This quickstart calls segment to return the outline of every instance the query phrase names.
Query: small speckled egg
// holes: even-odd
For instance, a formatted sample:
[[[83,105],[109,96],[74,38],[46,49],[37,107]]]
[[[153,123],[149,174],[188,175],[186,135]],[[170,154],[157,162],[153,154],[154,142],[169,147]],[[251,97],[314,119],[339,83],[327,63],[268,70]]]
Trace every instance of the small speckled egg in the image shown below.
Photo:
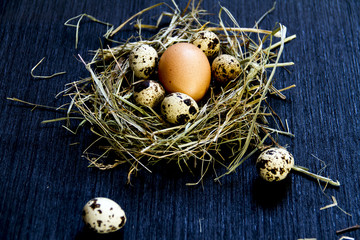
[[[126,222],[126,218],[125,213],[122,209],[117,203],[110,199],[101,197],[97,197],[87,202],[83,209],[82,214],[83,221],[85,222],[86,226],[100,234],[114,232],[120,229],[124,226]]]
[[[165,97],[161,104],[161,112],[165,119],[169,122],[175,124],[184,124],[194,119],[199,111],[198,105],[194,99],[187,95],[182,93],[177,92],[169,94]]]
[[[147,106],[153,108],[160,104],[163,99],[164,99],[165,95],[165,90],[161,84],[153,80],[146,80],[136,84],[134,87],[134,96],[133,94],[136,103],[140,105]]]
[[[217,55],[220,49],[220,40],[217,35],[213,32],[209,31],[200,31],[195,33],[192,37],[191,42],[193,44],[203,51],[208,58],[211,58]]]
[[[267,150],[261,153],[258,158],[256,162],[256,166],[258,170],[261,177],[265,180],[270,182],[283,180],[288,174],[291,170],[294,165],[294,159],[291,153],[286,150],[287,149],[274,147]]]
[[[239,61],[234,57],[230,55],[226,54],[222,54],[214,59],[211,69],[213,75],[216,81],[223,83],[234,79],[238,77],[242,70]]]
[[[205,95],[210,85],[211,77],[211,69],[209,61],[205,54],[201,50],[191,43],[176,43],[165,50],[165,51],[160,58],[158,69],[159,80],[168,93],[180,92],[188,95],[196,101],[201,100]]]
[[[130,67],[134,74],[137,78],[148,79],[154,71],[156,67],[158,56],[157,51],[152,47],[146,44],[142,44],[137,46],[132,49],[129,55],[129,59]]]

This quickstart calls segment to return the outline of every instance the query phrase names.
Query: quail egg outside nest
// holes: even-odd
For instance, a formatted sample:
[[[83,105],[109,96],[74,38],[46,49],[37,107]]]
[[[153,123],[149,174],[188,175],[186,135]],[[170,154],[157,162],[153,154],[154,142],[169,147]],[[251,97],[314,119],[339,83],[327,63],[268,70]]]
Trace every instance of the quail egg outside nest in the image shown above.
[[[256,162],[256,166],[261,177],[265,180],[270,182],[275,181],[279,181],[285,179],[288,174],[291,170],[294,165],[294,159],[291,153],[286,150],[287,149],[274,147],[269,149],[268,149],[261,153],[258,158]]]
[[[100,234],[114,232],[120,229],[124,226],[126,222],[126,218],[125,213],[121,207],[117,203],[110,199],[102,197],[97,197],[87,202],[83,209],[82,214],[83,221],[85,222],[86,226]]]

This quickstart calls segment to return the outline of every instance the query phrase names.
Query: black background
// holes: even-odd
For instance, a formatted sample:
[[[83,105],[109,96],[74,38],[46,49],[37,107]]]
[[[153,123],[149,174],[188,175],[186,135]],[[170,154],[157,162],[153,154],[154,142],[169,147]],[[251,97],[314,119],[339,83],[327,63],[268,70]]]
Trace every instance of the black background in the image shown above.
[[[32,111],[31,107],[7,100],[6,97],[14,97],[34,103],[57,107],[69,100],[54,96],[63,89],[65,84],[88,76],[83,64],[76,59],[78,53],[86,60],[92,59],[88,51],[99,48],[99,39],[106,31],[106,27],[85,19],[80,26],[78,49],[75,49],[75,29],[63,25],[67,19],[85,13],[117,26],[141,9],[157,3],[157,0],[113,1],[20,0],[16,1],[2,0],[0,4],[0,170],[0,239],[91,239],[95,238],[132,239],[298,239],[303,238],[338,239],[343,235],[336,235],[336,230],[360,223],[359,168],[360,138],[359,115],[360,0],[340,1],[290,0],[277,2],[275,11],[266,17],[259,26],[264,29],[272,29],[277,21],[288,27],[288,35],[296,34],[297,38],[285,47],[282,61],[295,61],[290,73],[283,70],[277,71],[275,86],[280,88],[295,84],[297,87],[285,92],[288,100],[270,99],[271,104],[281,118],[287,121],[296,138],[282,137],[278,139],[281,145],[287,145],[294,156],[297,164],[308,167],[314,172],[321,170],[325,162],[327,167],[322,174],[338,180],[343,184],[338,188],[329,187],[324,192],[317,182],[302,175],[294,173],[282,183],[273,185],[266,184],[258,178],[253,160],[246,161],[236,172],[222,179],[221,184],[215,183],[211,174],[205,178],[203,186],[187,187],[185,183],[197,181],[199,177],[180,172],[176,167],[163,165],[152,167],[153,174],[142,171],[132,179],[132,186],[126,183],[129,166],[125,165],[109,171],[102,171],[88,167],[88,162],[80,156],[92,139],[86,128],[73,135],[61,127],[61,122],[41,124],[43,120],[62,117],[63,113],[39,108]],[[81,215],[82,208],[87,201],[96,196],[108,197],[118,202],[126,212],[128,220],[124,228],[115,234],[104,236],[98,236],[84,230]],[[229,9],[242,27],[253,27],[256,20],[272,7],[273,1],[208,1],[202,2],[202,7],[213,13],[215,21],[221,4]],[[39,75],[49,75],[56,72],[67,71],[65,75],[46,80],[32,78],[29,71],[45,56],[44,62],[34,72]],[[153,23],[159,14],[168,8],[159,7],[143,15],[144,23]],[[125,39],[137,33],[128,24],[126,30],[115,35],[117,39]],[[353,216],[347,215],[338,208],[319,209],[332,203],[331,196],[335,197],[340,207]],[[344,234],[357,239],[360,235],[359,230]],[[178,1],[179,8],[185,8],[186,1]]]

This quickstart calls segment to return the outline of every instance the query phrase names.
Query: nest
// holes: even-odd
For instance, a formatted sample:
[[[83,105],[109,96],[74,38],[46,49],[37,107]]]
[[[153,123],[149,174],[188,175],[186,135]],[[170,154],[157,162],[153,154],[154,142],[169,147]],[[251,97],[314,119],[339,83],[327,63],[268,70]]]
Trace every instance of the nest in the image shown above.
[[[105,36],[109,39],[134,18],[160,5],[167,6],[170,11],[162,13],[156,26],[142,24],[139,19],[134,26],[138,29],[139,36],[130,38],[114,47],[100,48],[94,52],[94,58],[88,63],[84,63],[91,76],[68,84],[63,94],[71,99],[68,109],[68,119],[82,119],[80,126],[88,122],[92,132],[97,136],[97,140],[86,149],[84,154],[90,162],[90,166],[102,169],[110,169],[124,163],[130,163],[129,176],[142,168],[151,172],[150,166],[160,162],[165,163],[174,162],[178,164],[180,169],[187,168],[191,171],[195,168],[201,169],[200,180],[211,166],[218,164],[225,167],[224,174],[216,175],[217,179],[236,170],[241,164],[258,150],[267,147],[265,143],[268,138],[271,144],[277,144],[272,135],[280,133],[292,135],[287,129],[270,127],[268,118],[274,118],[274,112],[266,101],[268,94],[274,94],[286,98],[281,92],[293,86],[278,90],[272,85],[276,68],[290,66],[293,62],[281,63],[279,61],[285,43],[295,38],[295,36],[286,37],[286,27],[278,23],[273,30],[260,30],[257,25],[253,28],[241,28],[227,8],[221,6],[218,16],[219,22],[215,23],[203,20],[209,13],[190,0],[185,10],[181,11],[175,3],[171,6],[161,3],[143,10],[126,21],[116,29],[111,28]],[[157,50],[159,57],[170,46],[179,42],[189,42],[193,34],[202,30],[214,31],[221,40],[221,53],[231,54],[241,62],[242,72],[240,76],[221,86],[212,82],[206,97],[198,103],[200,111],[195,120],[182,125],[171,125],[164,120],[158,110],[136,105],[133,99],[133,86],[140,80],[135,78],[129,66],[128,54],[138,44],[148,44]],[[158,29],[154,35],[146,39],[140,34],[148,29]],[[98,146],[101,141],[102,152],[97,155],[91,154],[91,147]],[[162,18],[170,18],[169,25],[159,28]],[[223,18],[224,14],[230,20],[230,24],[225,25]]]

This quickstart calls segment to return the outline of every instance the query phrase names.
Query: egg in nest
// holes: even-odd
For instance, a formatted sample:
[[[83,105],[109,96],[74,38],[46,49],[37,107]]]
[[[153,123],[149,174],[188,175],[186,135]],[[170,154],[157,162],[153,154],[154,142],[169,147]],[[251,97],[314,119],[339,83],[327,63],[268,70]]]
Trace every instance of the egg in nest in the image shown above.
[[[196,46],[190,43],[177,43],[167,48],[160,58],[158,68],[159,80],[167,91],[170,93],[178,92],[186,94],[196,101],[198,101],[202,99],[206,93],[210,85],[211,77],[211,68],[207,56]]]
[[[215,58],[212,64],[211,68],[213,76],[214,76],[215,80],[221,83],[225,83],[232,80],[237,78],[240,74],[242,70],[240,64],[240,63],[234,56],[227,54],[222,54]]]
[[[152,47],[146,44],[142,44],[137,46],[132,49],[129,55],[129,62],[131,70],[134,72],[135,77],[144,79],[148,79],[155,70],[158,58],[158,54],[156,50]]]
[[[213,58],[214,57],[219,53],[220,49],[220,40],[218,36],[213,32],[209,31],[200,31],[195,33],[192,37],[191,42],[193,44],[203,51],[205,55],[209,58]]]
[[[199,107],[194,99],[187,95],[182,93],[177,92],[169,94],[165,97],[161,104],[161,112],[164,118],[169,122],[175,124],[184,124],[194,119],[199,111]]]
[[[156,81],[152,80],[145,80],[138,83],[134,86],[134,98],[136,103],[143,106],[147,106],[153,108],[160,104],[163,99],[165,96],[165,91],[162,85]]]

